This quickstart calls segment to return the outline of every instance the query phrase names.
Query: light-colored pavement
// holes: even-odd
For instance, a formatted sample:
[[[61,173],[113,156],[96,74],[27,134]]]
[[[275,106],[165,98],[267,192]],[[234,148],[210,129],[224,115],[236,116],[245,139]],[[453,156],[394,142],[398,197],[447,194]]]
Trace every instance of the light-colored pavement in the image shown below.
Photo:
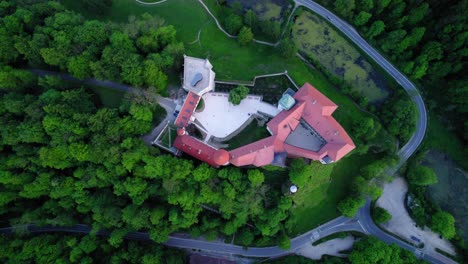
[[[348,236],[344,238],[338,238],[334,239],[321,243],[316,246],[312,246],[312,243],[308,243],[298,250],[297,249],[296,254],[312,259],[317,260],[321,259],[323,255],[328,255],[342,257],[347,256],[339,252],[351,249],[355,240],[352,236]]]
[[[449,241],[440,238],[439,235],[427,228],[422,229],[416,226],[416,224],[412,219],[405,208],[401,205],[404,204],[405,197],[408,187],[405,180],[401,177],[396,177],[391,183],[386,184],[382,195],[376,203],[376,205],[385,209],[392,215],[392,219],[386,223],[382,225],[383,228],[407,240],[417,244],[418,243],[412,240],[411,235],[421,240],[424,245],[423,252],[434,252],[436,247],[450,254],[454,255],[456,254],[455,250]]]
[[[234,105],[228,101],[229,94],[225,93],[210,93],[203,94],[204,106],[202,112],[195,112],[193,115],[209,134],[219,138],[224,138],[229,136],[245,124],[251,117],[259,112],[264,113],[272,117],[277,115],[279,111],[275,106],[262,101],[260,96],[249,95],[238,105]]]
[[[388,244],[395,244],[400,247],[404,249],[414,253],[417,257],[423,259],[429,263],[442,264],[456,264],[456,262],[449,258],[437,252],[431,252],[423,251],[385,232],[378,227],[373,221],[370,212],[371,201],[367,199],[365,206],[359,209],[359,211],[356,217],[357,217],[365,230],[380,240]]]

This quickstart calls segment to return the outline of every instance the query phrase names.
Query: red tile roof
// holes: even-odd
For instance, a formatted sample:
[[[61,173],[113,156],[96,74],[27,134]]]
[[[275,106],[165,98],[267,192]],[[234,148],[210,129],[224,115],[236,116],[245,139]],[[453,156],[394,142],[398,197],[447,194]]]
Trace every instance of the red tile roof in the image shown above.
[[[231,158],[230,163],[236,166],[244,166],[253,164],[258,167],[270,164],[274,158],[276,136],[270,136],[272,137],[265,138],[250,144],[241,147],[234,150],[230,151]]]
[[[217,167],[221,165],[226,165],[229,161],[230,156],[226,150],[220,149],[218,150],[212,147],[197,139],[186,134],[181,135],[179,134],[176,138],[173,144],[174,147],[186,153],[191,156],[196,158],[209,164],[212,166]]]
[[[180,127],[186,127],[188,124],[193,113],[199,102],[200,98],[201,97],[192,92],[189,92],[179,113],[175,121],[175,124]]]
[[[284,110],[268,122],[267,126],[272,136],[247,145],[234,150],[230,151],[232,164],[238,166],[252,165],[261,166],[269,164],[273,161],[274,153],[286,151],[289,157],[303,157],[315,160],[319,160],[328,155],[334,162],[339,160],[355,148],[353,141],[341,126],[331,115],[337,109],[337,105],[308,83],[307,83],[292,97],[297,101],[295,106],[288,111]],[[295,146],[290,145],[284,142],[291,132],[295,130],[301,119],[305,120],[327,143],[317,152]]]
[[[337,121],[332,117],[332,113],[337,109],[337,105],[309,84],[307,82],[293,97],[296,101],[296,105],[288,111],[283,110],[266,125],[272,136],[260,140],[233,150],[229,152],[223,149],[216,149],[197,139],[186,134],[185,129],[178,129],[178,136],[175,140],[174,147],[198,159],[216,167],[230,163],[236,166],[254,165],[259,167],[273,163],[275,153],[286,152],[289,157],[303,157],[315,160],[320,160],[328,155],[334,162],[339,160],[355,148],[353,141]],[[318,152],[285,143],[286,139],[298,126],[302,119],[317,132],[326,142]],[[199,101],[200,97],[190,91],[175,122],[178,126],[183,127],[187,126],[191,116]]]

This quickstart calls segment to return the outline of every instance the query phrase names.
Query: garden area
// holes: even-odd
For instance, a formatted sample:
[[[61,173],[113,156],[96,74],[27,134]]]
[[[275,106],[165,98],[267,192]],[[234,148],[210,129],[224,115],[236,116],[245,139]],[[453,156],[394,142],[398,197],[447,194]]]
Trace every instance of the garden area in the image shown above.
[[[238,35],[240,28],[243,26],[250,28],[254,35],[255,39],[263,41],[273,42],[273,43],[278,41],[289,17],[292,11],[293,7],[292,1],[288,0],[258,0],[254,1],[246,0],[229,0],[225,1],[211,0],[204,0],[204,3],[208,6],[212,13],[216,16],[223,27],[228,32],[233,35]]]
[[[255,95],[259,95],[263,96],[263,101],[274,105],[278,103],[284,92],[289,88],[295,90],[294,85],[290,81],[285,75],[279,75],[281,76],[276,76],[260,78],[256,79],[254,86],[244,85],[249,88],[249,94]],[[219,92],[228,92],[232,89],[236,88],[239,85],[220,83],[216,83],[215,90]]]

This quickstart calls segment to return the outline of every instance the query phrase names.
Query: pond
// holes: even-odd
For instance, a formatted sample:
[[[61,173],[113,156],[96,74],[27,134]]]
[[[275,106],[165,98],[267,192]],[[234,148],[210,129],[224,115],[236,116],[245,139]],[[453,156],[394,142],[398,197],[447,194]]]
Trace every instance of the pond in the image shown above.
[[[366,58],[362,56],[360,51],[355,47],[338,31],[323,19],[308,11],[304,11],[297,16],[292,31],[293,39],[297,46],[303,53],[312,58],[335,77],[343,80],[347,85],[351,86],[352,90],[360,95],[368,98],[369,102],[378,105],[386,99],[390,93],[389,87],[385,78]]]
[[[461,232],[461,234],[465,241],[468,240],[468,173],[461,168],[451,159],[445,153],[433,150],[431,150],[426,156],[423,165],[430,167],[435,171],[438,177],[438,183],[433,185],[429,186],[427,194],[433,201],[444,210],[452,214],[456,220],[456,226]]]

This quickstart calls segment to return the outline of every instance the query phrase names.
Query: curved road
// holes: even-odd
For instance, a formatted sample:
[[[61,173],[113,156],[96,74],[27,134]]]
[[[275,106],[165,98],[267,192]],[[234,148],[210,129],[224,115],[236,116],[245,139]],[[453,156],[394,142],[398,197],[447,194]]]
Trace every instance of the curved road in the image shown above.
[[[422,98],[415,85],[363,39],[353,27],[320,5],[310,0],[295,0],[296,4],[303,6],[311,10],[326,19],[358,46],[363,51],[377,63],[403,87],[410,96],[411,99],[417,107],[419,114],[416,126],[416,131],[406,145],[401,148],[398,153],[400,160],[399,164],[394,169],[393,173],[397,171],[416,150],[421,143],[425,135],[427,124],[427,112]]]
[[[198,240],[171,236],[165,244],[173,247],[197,249],[253,257],[277,257],[293,253],[304,245],[334,233],[346,231],[357,231],[373,235],[387,243],[394,243],[403,248],[413,252],[419,257],[433,263],[456,263],[450,259],[438,253],[425,254],[415,247],[384,232],[373,223],[370,214],[370,201],[367,201],[366,205],[360,209],[356,217],[352,219],[339,217],[325,224],[291,240],[291,249],[286,251],[277,247],[251,248],[246,250],[242,247],[223,243],[202,241]],[[400,163],[393,169],[394,173],[416,150],[424,138],[427,124],[427,113],[421,96],[413,83],[400,72],[364,40],[353,27],[320,5],[310,0],[295,0],[297,5],[301,5],[310,9],[326,19],[342,32],[395,79],[408,93],[411,99],[416,105],[419,112],[419,116],[415,132],[407,144],[399,150]],[[72,227],[38,227],[30,224],[28,228],[32,233],[58,232],[90,233],[90,227],[83,225],[79,225]],[[85,83],[108,87],[127,92],[140,92],[141,90],[128,86],[107,81],[101,81],[93,79],[86,79]],[[140,240],[150,240],[147,233],[139,232],[128,233],[126,238]],[[158,101],[166,110],[169,118],[174,102],[160,97]],[[57,74],[38,70],[32,70],[40,75]],[[10,233],[13,228],[2,228],[0,233]],[[76,80],[75,78],[65,74],[59,74],[62,78]],[[97,235],[109,235],[107,231],[100,231]]]
[[[385,232],[375,225],[372,219],[370,212],[371,201],[367,199],[365,206],[360,209],[356,217],[359,219],[363,227],[367,233],[371,234],[376,237],[380,240],[388,244],[392,244],[393,243],[404,249],[414,253],[417,257],[423,259],[429,263],[444,264],[455,264],[458,263],[449,258],[439,253],[435,252],[423,252],[422,249],[419,249]]]
[[[292,239],[290,250],[283,250],[276,246],[272,247],[252,247],[245,249],[244,247],[220,242],[212,242],[174,236],[169,236],[168,241],[162,244],[173,247],[192,249],[199,249],[205,251],[209,251],[221,253],[240,255],[248,257],[268,257],[273,258],[295,253],[299,249],[306,244],[311,243],[319,239],[330,235],[334,233],[348,231],[365,232],[358,220],[354,218],[339,217],[329,222]],[[78,233],[87,234],[91,232],[91,226],[79,224],[69,227],[61,227],[51,226],[39,227],[33,224],[22,226],[16,226],[19,228],[27,228],[30,233],[50,233],[55,232]],[[143,240],[152,241],[147,232],[130,232],[124,238],[134,240]],[[15,227],[8,227],[4,228],[0,228],[0,233],[9,234],[14,233]],[[100,236],[109,236],[110,232],[103,230],[96,233]]]

